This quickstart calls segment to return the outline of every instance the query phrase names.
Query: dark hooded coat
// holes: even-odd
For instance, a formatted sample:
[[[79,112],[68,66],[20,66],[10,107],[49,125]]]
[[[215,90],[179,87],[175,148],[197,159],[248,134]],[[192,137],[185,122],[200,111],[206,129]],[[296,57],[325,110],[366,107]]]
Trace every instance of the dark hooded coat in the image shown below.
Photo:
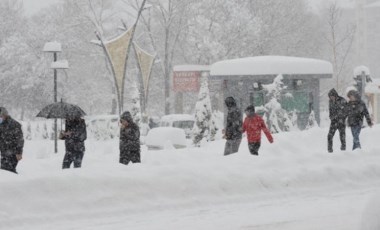
[[[120,119],[128,122],[128,127],[124,128],[122,127],[120,131],[120,142],[119,146],[120,150],[120,163],[125,164],[129,164],[130,162],[135,163],[139,163],[141,162],[140,155],[141,150],[140,149],[140,131],[138,125],[134,122],[132,117],[130,113],[128,112],[124,112],[121,117]]]
[[[64,137],[65,143],[66,151],[72,153],[84,152],[85,150],[85,143],[84,143],[87,138],[87,134],[85,120],[80,118],[78,119],[70,120],[66,120],[66,126],[65,128],[66,132],[71,132],[71,135]]]
[[[233,97],[230,97],[226,98],[225,103],[228,109],[226,122],[225,135],[227,140],[237,140],[242,139],[242,113],[237,106],[235,99]]]
[[[352,127],[353,126],[362,126],[363,124],[363,118],[365,117],[367,121],[368,125],[372,125],[372,123],[367,107],[363,101],[362,101],[360,96],[358,92],[357,92],[353,90],[349,91],[348,96],[353,96],[357,99],[354,101],[349,101],[347,110],[348,114],[348,125]]]
[[[24,141],[22,129],[21,124],[16,121],[10,117],[9,117],[4,120],[4,121],[0,126],[0,152],[3,154],[7,153],[12,155],[21,154],[23,153]]]
[[[331,122],[332,125],[336,125],[339,124],[344,125],[347,117],[347,104],[346,100],[342,97],[338,95],[337,91],[334,89],[333,89],[329,92],[328,96],[334,96],[335,98],[335,100],[329,100],[329,115]]]

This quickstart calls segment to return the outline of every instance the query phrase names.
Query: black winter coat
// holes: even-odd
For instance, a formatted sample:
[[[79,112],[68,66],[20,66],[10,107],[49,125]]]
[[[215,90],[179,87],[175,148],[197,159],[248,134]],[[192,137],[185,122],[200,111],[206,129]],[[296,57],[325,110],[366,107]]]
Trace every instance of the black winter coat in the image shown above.
[[[120,133],[120,142],[119,146],[120,152],[120,163],[127,164],[130,162],[137,163],[141,162],[140,157],[140,131],[138,126],[134,123],[130,121],[129,120],[129,124],[127,128],[121,128]]]
[[[65,142],[66,150],[68,152],[84,152],[85,150],[85,145],[84,141],[87,139],[87,135],[86,126],[84,119],[78,119],[74,120],[67,120],[65,130],[66,128],[66,132],[71,132],[71,135],[68,136],[64,138]]]
[[[341,98],[335,90],[336,89],[333,89],[329,92],[329,96],[333,96],[335,97],[335,101],[334,101],[330,99],[329,102],[329,116],[332,124],[345,124],[345,121],[347,117],[347,104],[346,100],[342,97]]]
[[[227,140],[237,140],[242,139],[242,115],[241,111],[237,108],[235,100],[231,97],[230,97],[226,99],[226,105],[228,109],[227,117],[226,122],[225,135]]]
[[[355,126],[359,125],[362,126],[363,124],[363,118],[365,117],[367,121],[368,125],[372,125],[372,122],[367,108],[365,104],[362,100],[357,100],[359,101],[349,101],[348,104],[348,110],[347,108],[348,114],[348,125],[351,126]]]
[[[23,153],[24,141],[22,129],[22,125],[10,117],[9,117],[4,120],[2,124],[0,124],[0,150],[2,154],[10,154],[14,155]]]

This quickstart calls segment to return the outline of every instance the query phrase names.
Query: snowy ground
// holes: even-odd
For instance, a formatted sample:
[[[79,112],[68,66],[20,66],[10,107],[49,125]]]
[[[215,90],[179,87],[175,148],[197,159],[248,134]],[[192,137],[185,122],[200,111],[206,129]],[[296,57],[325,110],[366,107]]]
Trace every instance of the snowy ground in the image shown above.
[[[217,141],[199,149],[194,148],[181,150],[148,151],[144,148],[142,155],[143,164],[128,166],[118,165],[118,145],[116,141],[102,142],[88,142],[83,169],[60,171],[63,154],[61,142],[61,153],[57,155],[51,154],[52,143],[47,141],[26,142],[25,158],[19,165],[19,176],[2,171],[0,175],[0,229],[26,229],[30,230],[57,229],[97,229],[136,229],[140,230],[173,229],[264,230],[333,229],[357,230],[368,229],[362,225],[377,219],[377,205],[372,205],[380,188],[380,147],[378,143],[380,135],[380,127],[363,130],[362,137],[363,150],[342,152],[338,151],[329,155],[326,150],[327,129],[323,129],[275,135],[275,144],[269,145],[265,139],[259,158],[249,155],[246,142],[242,143],[240,153],[226,157],[222,156],[224,141]],[[347,129],[348,143],[352,142],[351,135]]]

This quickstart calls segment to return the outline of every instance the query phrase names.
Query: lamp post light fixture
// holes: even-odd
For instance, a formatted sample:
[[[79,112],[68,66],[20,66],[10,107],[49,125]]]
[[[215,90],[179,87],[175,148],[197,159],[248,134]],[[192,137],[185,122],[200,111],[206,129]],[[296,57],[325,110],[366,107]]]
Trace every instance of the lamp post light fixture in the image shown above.
[[[58,62],[57,59],[57,55],[62,52],[62,47],[60,43],[56,42],[49,42],[44,44],[43,52],[53,54],[53,62],[50,67],[50,68],[54,70],[54,103],[58,103],[57,92],[57,70],[60,69],[66,69],[68,68],[68,64],[67,61],[63,64],[67,64],[66,65],[62,65],[62,61]],[[54,122],[54,131],[55,149],[55,153],[58,153],[58,142],[57,123],[57,119],[55,119]],[[67,68],[58,68],[60,67],[67,67]]]

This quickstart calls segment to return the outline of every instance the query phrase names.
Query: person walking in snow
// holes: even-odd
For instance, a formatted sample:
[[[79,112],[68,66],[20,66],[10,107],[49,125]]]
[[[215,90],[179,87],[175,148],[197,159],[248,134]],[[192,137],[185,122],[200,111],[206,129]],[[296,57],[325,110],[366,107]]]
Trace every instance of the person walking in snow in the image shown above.
[[[134,163],[141,163],[140,151],[141,153],[140,146],[140,131],[138,126],[133,120],[131,113],[127,111],[122,114],[120,118],[121,127],[120,132],[120,163],[127,165],[131,162]]]
[[[247,131],[247,137],[249,150],[252,155],[258,155],[258,152],[261,146],[261,132],[263,131],[267,138],[270,143],[273,143],[273,138],[264,121],[259,115],[255,113],[255,107],[252,105],[246,108],[245,112],[247,117],[245,119],[243,125],[243,133]]]
[[[17,174],[16,168],[18,163],[22,158],[24,143],[22,128],[21,124],[16,121],[11,117],[9,116],[8,112],[4,107],[0,107],[0,141],[1,163],[1,169],[9,171]]]
[[[331,89],[329,93],[328,92],[329,100],[329,116],[331,123],[330,122],[330,127],[328,135],[328,152],[332,153],[333,151],[333,138],[337,130],[339,131],[341,144],[341,150],[344,151],[346,150],[346,128],[347,108],[347,104],[346,100],[342,97],[338,95],[337,91],[335,89]]]
[[[351,128],[351,130],[353,138],[353,150],[362,148],[361,147],[360,140],[359,138],[360,134],[363,124],[363,118],[365,117],[368,124],[371,128],[373,125],[368,110],[364,102],[362,101],[360,96],[358,92],[354,90],[352,90],[348,92],[347,96],[349,99],[347,111],[348,111],[348,124]]]
[[[65,131],[60,134],[60,139],[65,140],[65,144],[66,152],[63,161],[62,168],[65,169],[71,168],[70,167],[73,162],[74,168],[80,168],[82,165],[82,161],[84,156],[85,148],[85,141],[87,137],[86,125],[84,119],[80,118],[75,118],[73,119],[66,119]]]
[[[228,97],[224,100],[228,110],[227,117],[226,126],[224,130],[223,129],[224,137],[227,141],[226,142],[225,148],[224,155],[229,155],[238,152],[239,148],[242,138],[242,114],[238,107],[237,106],[235,99],[232,97]]]

